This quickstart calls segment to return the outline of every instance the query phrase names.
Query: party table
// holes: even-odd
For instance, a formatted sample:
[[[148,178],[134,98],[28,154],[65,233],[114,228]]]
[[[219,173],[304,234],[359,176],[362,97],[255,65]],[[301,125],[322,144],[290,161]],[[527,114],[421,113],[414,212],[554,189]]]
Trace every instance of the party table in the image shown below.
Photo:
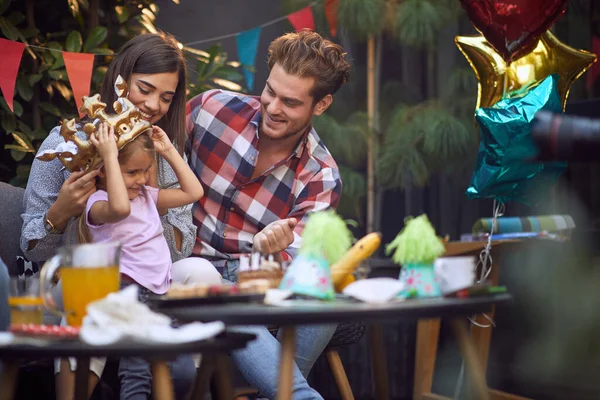
[[[488,392],[483,371],[477,357],[476,350],[468,331],[465,316],[488,311],[494,305],[508,302],[512,297],[507,293],[462,299],[449,298],[414,299],[382,304],[371,304],[361,303],[347,299],[328,302],[312,301],[289,302],[278,306],[252,303],[207,305],[199,307],[187,306],[169,307],[159,308],[160,312],[184,322],[199,321],[207,322],[219,320],[229,325],[279,325],[282,330],[282,354],[280,358],[280,372],[278,392],[278,399],[291,400],[292,372],[295,350],[296,325],[353,322],[362,321],[371,324],[376,336],[371,342],[373,357],[373,365],[377,399],[389,399],[387,383],[385,352],[381,335],[381,322],[403,319],[412,320],[427,318],[446,318],[451,320],[477,398],[483,400],[488,399]]]
[[[432,393],[433,377],[441,322],[440,318],[423,318],[418,321],[415,360],[415,369],[413,391],[413,400],[449,400],[449,398]],[[492,306],[486,313],[488,319],[481,313],[476,313],[474,318],[475,324],[471,328],[472,339],[484,376],[487,369],[492,331],[492,327],[485,327],[490,325],[488,318],[493,319],[496,307]],[[493,266],[488,278],[492,285],[498,285],[503,253],[523,242],[520,240],[493,240],[492,247]],[[478,256],[487,243],[486,241],[476,241],[472,242],[445,242],[446,250],[445,256]],[[522,397],[492,389],[488,389],[489,397],[500,400],[529,400]]]
[[[214,338],[181,344],[143,343],[131,340],[124,340],[108,345],[89,345],[77,339],[69,340],[65,339],[19,338],[7,344],[0,344],[0,358],[5,364],[1,383],[0,400],[12,400],[18,376],[19,361],[27,359],[66,357],[75,357],[77,361],[75,399],[80,400],[87,399],[88,387],[89,365],[91,357],[109,357],[116,358],[133,356],[145,358],[150,362],[153,376],[152,382],[154,398],[162,400],[174,400],[173,387],[167,360],[172,360],[182,354],[206,354],[207,365],[216,360],[220,379],[219,388],[219,398],[231,400],[233,396],[227,365],[222,362],[230,351],[243,348],[250,341],[255,339],[255,335],[251,334],[231,332],[224,332]],[[193,398],[202,398],[204,392],[198,393],[204,386],[201,366],[194,387]]]

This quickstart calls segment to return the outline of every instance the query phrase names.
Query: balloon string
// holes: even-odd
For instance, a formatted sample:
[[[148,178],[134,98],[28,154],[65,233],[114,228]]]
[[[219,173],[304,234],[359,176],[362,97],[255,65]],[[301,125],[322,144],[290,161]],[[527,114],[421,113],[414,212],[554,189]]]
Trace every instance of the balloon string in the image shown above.
[[[480,253],[477,267],[480,267],[480,275],[477,283],[482,283],[488,278],[492,270],[493,264],[493,259],[491,254],[493,234],[497,229],[497,219],[503,215],[505,210],[504,204],[494,199],[492,221],[486,245]],[[487,325],[483,325],[475,322],[474,317],[470,317],[469,319],[472,324],[481,328],[488,328],[495,325],[493,320],[487,314],[481,314],[491,323]]]
[[[491,272],[493,261],[491,254],[492,242],[493,234],[497,226],[497,218],[502,216],[504,214],[505,208],[504,204],[494,200],[492,221],[486,245],[480,254],[477,266],[481,266],[479,281],[476,283],[480,283],[486,280]],[[461,391],[464,377],[465,367],[464,361],[463,359],[455,388],[454,399],[458,399]],[[477,326],[481,328],[489,328],[493,325],[495,328],[495,321],[485,313],[481,315],[491,323],[487,325],[480,324],[475,321],[475,316],[469,317],[470,324],[470,332],[472,333],[473,326]]]

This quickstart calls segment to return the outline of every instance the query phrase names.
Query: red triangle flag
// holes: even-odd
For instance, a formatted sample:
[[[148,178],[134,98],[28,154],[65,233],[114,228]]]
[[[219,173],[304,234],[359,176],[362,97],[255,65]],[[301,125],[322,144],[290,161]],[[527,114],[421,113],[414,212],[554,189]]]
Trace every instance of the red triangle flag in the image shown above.
[[[0,38],[0,53],[2,60],[0,63],[0,89],[5,100],[10,110],[14,112],[13,103],[14,89],[23,51],[25,47],[24,43],[9,40]]]
[[[307,28],[314,31],[315,29],[315,25],[312,12],[311,6],[310,5],[306,7],[293,13],[288,15],[288,19],[293,26],[296,31],[299,31],[303,29]]]
[[[337,31],[337,25],[338,15],[337,15],[339,0],[326,0],[325,7],[325,13],[330,29],[331,36],[335,38]]]
[[[594,63],[591,68],[587,71],[586,82],[586,86],[588,89],[592,87],[598,75],[600,75],[600,64]],[[596,55],[600,55],[600,37],[596,36],[593,36],[592,41],[592,52],[596,54]]]
[[[80,109],[83,103],[82,97],[89,95],[91,81],[92,77],[94,58],[94,54],[82,53],[76,53],[63,51],[62,54],[69,79],[78,110]]]

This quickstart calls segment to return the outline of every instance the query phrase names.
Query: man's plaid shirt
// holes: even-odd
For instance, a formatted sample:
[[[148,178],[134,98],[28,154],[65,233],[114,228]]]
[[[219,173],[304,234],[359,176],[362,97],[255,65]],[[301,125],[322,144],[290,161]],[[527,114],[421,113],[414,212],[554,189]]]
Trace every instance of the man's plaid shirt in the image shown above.
[[[299,222],[294,231],[295,241],[283,254],[285,259],[295,256],[300,245],[302,231],[310,212],[336,208],[339,202],[342,186],[338,168],[333,158],[312,127],[307,131],[291,156],[275,165],[257,178],[251,180],[259,150],[258,128],[261,118],[259,97],[249,96],[221,90],[210,90],[188,101],[186,110],[188,139],[186,149],[190,166],[204,187],[205,195],[193,208],[194,224],[198,227],[196,242],[193,249],[193,255],[206,257],[210,259],[235,259],[252,251],[253,236],[268,224],[279,219],[295,217]]]

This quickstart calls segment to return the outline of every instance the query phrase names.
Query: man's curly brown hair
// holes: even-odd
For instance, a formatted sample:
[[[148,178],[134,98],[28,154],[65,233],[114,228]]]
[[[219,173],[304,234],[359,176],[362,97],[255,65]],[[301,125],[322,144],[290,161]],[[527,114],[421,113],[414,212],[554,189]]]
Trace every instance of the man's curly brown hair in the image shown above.
[[[316,103],[329,94],[333,95],[340,87],[348,81],[350,65],[345,58],[346,54],[341,46],[323,37],[317,33],[309,30],[304,30],[283,35],[274,40],[269,47],[268,66],[270,71],[277,62],[287,74],[303,77],[314,78],[314,85],[310,93]]]

